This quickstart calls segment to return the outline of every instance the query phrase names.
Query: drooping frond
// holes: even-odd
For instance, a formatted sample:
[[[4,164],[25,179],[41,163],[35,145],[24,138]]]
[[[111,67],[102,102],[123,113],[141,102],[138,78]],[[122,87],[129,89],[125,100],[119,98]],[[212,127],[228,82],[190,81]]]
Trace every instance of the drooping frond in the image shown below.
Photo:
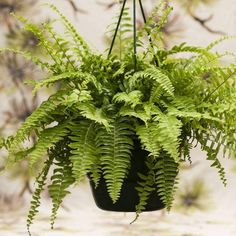
[[[155,182],[155,170],[154,168],[155,166],[153,162],[149,157],[146,163],[146,164],[148,168],[148,173],[145,175],[139,173],[139,176],[140,180],[138,183],[138,187],[136,187],[139,197],[139,202],[137,206],[136,207],[136,216],[133,222],[137,220],[139,216],[146,208],[148,200],[150,196],[155,190],[156,189]]]
[[[207,153],[207,160],[211,161],[213,162],[211,166],[216,168],[218,171],[220,178],[221,179],[223,184],[226,186],[227,182],[225,170],[218,158],[220,152],[220,148],[224,145],[220,142],[220,132],[218,135],[214,136],[213,135],[213,140],[211,140],[211,136],[208,132],[208,134],[203,131],[198,131],[197,135],[197,139],[201,146],[201,149]]]
[[[172,157],[166,153],[162,152],[159,157],[155,165],[155,180],[158,194],[165,206],[166,206],[167,210],[170,210],[172,206],[174,198],[174,194],[176,190],[177,179],[178,169],[179,166]]]
[[[52,200],[53,205],[51,217],[50,222],[51,220],[51,227],[53,228],[56,218],[58,210],[61,205],[64,198],[70,193],[68,189],[75,181],[75,180],[72,174],[72,164],[69,159],[70,151],[68,147],[67,148],[68,141],[66,137],[64,140],[58,142],[55,147],[51,148],[48,155],[54,158],[54,165],[56,166],[53,171],[53,174],[51,178],[51,183],[48,187],[49,193]]]
[[[163,149],[178,163],[180,160],[179,151],[180,139],[182,124],[183,123],[174,116],[170,116],[163,114],[155,117],[155,121],[158,121],[154,123],[156,126],[156,132],[158,135],[158,142]]]
[[[76,123],[70,127],[71,131],[70,139],[71,141],[70,147],[71,149],[71,154],[70,159],[73,164],[72,173],[77,182],[80,182],[88,173],[96,185],[98,184],[100,178],[100,174],[101,170],[100,163],[101,154],[98,146],[96,137],[97,133],[97,126],[95,122],[88,120],[83,120]]]
[[[132,128],[130,125],[128,120],[122,119],[118,121],[115,121],[109,131],[103,128],[100,129],[97,136],[99,145],[101,152],[101,162],[104,178],[106,182],[107,188],[109,194],[114,204],[119,198],[124,179],[126,178],[130,167],[131,151],[133,147],[132,134],[133,136]]]
[[[156,124],[149,124],[146,126],[137,126],[136,128],[136,132],[138,135],[142,145],[145,150],[149,152],[152,157],[156,158],[159,156],[161,149],[160,143],[158,141],[158,135],[159,135],[157,131]]]
[[[43,168],[41,172],[37,178],[36,181],[37,186],[36,189],[33,194],[30,208],[27,219],[27,227],[29,235],[31,235],[30,231],[30,227],[32,224],[38,211],[40,204],[41,193],[42,193],[45,187],[48,173],[53,161],[52,157],[51,159],[50,157],[45,163]]]

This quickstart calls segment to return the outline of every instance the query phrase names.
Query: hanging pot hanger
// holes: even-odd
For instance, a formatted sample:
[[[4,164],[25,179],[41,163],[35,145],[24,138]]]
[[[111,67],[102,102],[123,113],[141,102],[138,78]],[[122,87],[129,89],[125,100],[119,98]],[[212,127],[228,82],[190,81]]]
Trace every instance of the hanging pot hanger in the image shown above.
[[[138,70],[137,69],[137,24],[136,4],[136,0],[133,0],[133,59],[134,71]],[[121,10],[117,24],[115,31],[109,51],[108,56],[108,57],[111,55],[114,45],[117,35],[120,25],[124,11],[127,1],[128,0],[124,0],[122,5]],[[147,21],[144,9],[142,2],[142,0],[138,0],[139,1],[139,4],[142,15],[143,20],[146,25]],[[149,34],[149,32],[147,32],[149,40],[150,45],[153,49],[153,43],[151,38]],[[157,67],[158,66],[158,62],[155,56],[154,60]]]

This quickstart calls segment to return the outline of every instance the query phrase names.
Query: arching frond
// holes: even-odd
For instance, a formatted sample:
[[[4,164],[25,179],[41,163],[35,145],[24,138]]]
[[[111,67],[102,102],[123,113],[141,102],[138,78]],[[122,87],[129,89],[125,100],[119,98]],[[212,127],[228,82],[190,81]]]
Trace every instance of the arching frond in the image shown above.
[[[171,81],[170,80],[167,75],[166,75],[160,70],[156,68],[150,68],[146,70],[141,72],[137,72],[132,79],[133,80],[135,81],[136,80],[139,78],[141,78],[153,80],[153,86],[157,87],[157,89],[159,85],[161,89],[169,96],[173,97],[174,95],[174,88]]]
[[[57,143],[61,140],[63,140],[65,136],[66,136],[69,134],[68,125],[69,127],[69,122],[65,122],[61,124],[59,124],[51,128],[48,128],[44,130],[40,133],[39,138],[34,148],[30,154],[29,155],[29,160],[30,166],[32,166],[41,158],[45,155],[46,155],[46,151],[51,148]]]

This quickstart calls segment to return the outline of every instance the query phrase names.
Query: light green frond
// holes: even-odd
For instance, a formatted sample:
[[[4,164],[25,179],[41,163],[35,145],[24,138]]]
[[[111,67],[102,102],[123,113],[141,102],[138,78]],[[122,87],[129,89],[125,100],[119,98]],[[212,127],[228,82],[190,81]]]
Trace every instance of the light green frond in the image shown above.
[[[73,53],[70,48],[71,46],[71,42],[65,39],[65,36],[61,36],[58,32],[56,32],[52,26],[52,25],[51,21],[50,23],[45,23],[43,26],[45,30],[47,30],[48,33],[54,42],[54,50],[58,57],[61,57],[61,62],[63,62],[61,65],[61,67],[65,66],[64,67],[67,71],[71,69],[75,70],[78,63],[78,57],[74,57]]]
[[[76,123],[70,127],[71,133],[70,140],[72,141],[70,145],[71,150],[71,154],[70,159],[73,164],[72,173],[78,183],[88,174],[90,175],[96,185],[98,185],[100,177],[101,168],[99,163],[100,163],[101,154],[97,142],[96,138],[97,132],[97,126],[95,122],[88,120],[83,120],[77,123]]]
[[[161,147],[158,141],[158,131],[156,125],[151,123],[146,126],[137,126],[136,128],[136,132],[138,135],[142,145],[144,149],[150,153],[149,155],[155,158],[156,158],[159,156],[161,149]]]
[[[80,110],[81,115],[88,119],[92,120],[98,123],[103,124],[109,131],[110,127],[110,118],[107,117],[102,108],[97,108],[92,104],[94,103],[89,102],[86,102],[78,104],[77,108]]]
[[[115,204],[120,196],[121,189],[125,178],[126,178],[130,167],[131,151],[133,148],[132,134],[133,136],[132,128],[129,124],[127,120],[123,119],[122,120],[114,122],[110,132],[103,128],[101,128],[97,136],[101,153],[101,163],[105,181],[106,181],[107,189],[110,197]]]
[[[56,82],[61,81],[67,80],[74,82],[72,81],[76,80],[76,83],[83,82],[83,84],[87,83],[92,82],[96,84],[96,78],[91,75],[91,74],[78,71],[70,71],[72,72],[67,72],[59,74],[60,75],[51,76],[45,79],[40,81],[41,82],[36,83],[33,93],[36,93],[39,88],[46,86],[50,86],[51,84],[55,84]]]
[[[58,91],[58,92],[51,96],[48,100],[44,102],[29,116],[18,130],[16,134],[11,140],[9,148],[10,153],[15,153],[22,143],[23,142],[36,130],[43,125],[45,125],[49,124],[54,121],[50,116],[51,113],[55,110],[58,105],[58,100],[62,95],[65,91]]]
[[[222,144],[220,141],[220,133],[216,134],[212,138],[210,134],[205,132],[206,131],[198,131],[197,135],[197,139],[201,146],[201,149],[207,153],[207,160],[211,161],[213,162],[211,166],[216,168],[218,171],[220,178],[225,186],[227,185],[227,182],[225,170],[218,158],[220,151],[221,146],[222,148]],[[210,139],[213,138],[213,140]]]
[[[134,81],[138,79],[139,78],[149,79],[153,81],[153,86],[157,87],[157,89],[159,85],[163,91],[169,96],[173,97],[174,95],[174,88],[171,81],[168,77],[168,76],[163,73],[160,69],[156,68],[150,68],[140,72],[135,73],[133,79]]]
[[[49,156],[51,156],[55,158],[54,165],[56,166],[53,171],[53,173],[51,177],[51,183],[48,187],[49,193],[53,204],[51,218],[50,217],[51,224],[51,228],[53,228],[55,220],[56,220],[58,210],[61,205],[64,198],[70,193],[68,189],[75,181],[74,177],[72,175],[72,164],[69,160],[69,150],[65,147],[67,138],[61,142],[58,142],[54,148],[50,149],[49,154]]]
[[[190,46],[185,43],[181,43],[180,45],[176,45],[172,47],[169,51],[166,51],[167,56],[168,55],[171,55],[179,53],[191,53],[203,55],[207,55],[205,56],[211,55],[211,54],[207,49],[195,46]]]
[[[127,105],[131,105],[132,109],[133,108],[139,104],[143,103],[142,102],[142,99],[143,95],[140,90],[135,90],[129,93],[123,92],[121,92],[116,94],[113,98],[114,101],[118,103],[120,103],[124,102],[126,106]]]
[[[60,18],[64,24],[64,25],[67,30],[68,34],[69,34],[72,36],[73,40],[77,47],[77,50],[76,50],[79,56],[80,55],[85,56],[87,54],[91,54],[90,49],[88,45],[85,41],[79,34],[76,29],[68,19],[59,11],[57,7],[51,4],[47,4],[50,8],[60,16]]]
[[[141,120],[145,123],[147,123],[147,121],[151,119],[151,116],[146,112],[142,109],[136,108],[134,109],[130,107],[126,107],[124,106],[120,109],[119,114],[120,116],[135,117]]]
[[[158,5],[154,8],[152,12],[148,18],[146,23],[144,26],[138,33],[139,36],[143,36],[142,35],[147,33],[153,38],[160,41],[160,39],[162,36],[162,29],[165,25],[167,22],[169,15],[172,10],[172,7],[168,6],[168,2],[165,0],[161,0]],[[158,36],[160,37],[158,40]],[[157,20],[158,17],[158,22]]]
[[[51,148],[57,143],[61,140],[63,140],[65,136],[67,136],[69,133],[68,126],[69,128],[69,122],[64,122],[66,123],[59,124],[51,128],[48,128],[44,130],[40,133],[39,138],[33,150],[29,155],[29,163],[31,167],[40,159],[46,155],[47,154],[47,150]]]
[[[227,40],[234,39],[235,37],[236,36],[232,36],[226,35],[228,36],[224,36],[210,43],[206,48],[206,50],[210,50],[214,48],[216,46]]]
[[[43,70],[51,69],[50,68],[50,64],[46,62],[44,62],[38,57],[34,56],[29,52],[22,51],[17,49],[9,48],[0,48],[0,53],[10,52],[13,53],[20,55],[27,60],[31,61],[38,66]]]
[[[36,215],[38,213],[38,209],[40,205],[40,203],[41,195],[45,187],[48,173],[53,161],[52,157],[51,159],[50,157],[45,163],[43,168],[41,172],[38,176],[36,180],[37,187],[33,194],[32,199],[30,204],[30,208],[27,219],[27,228],[29,235],[31,235],[30,230],[30,226],[32,225]]]
[[[122,18],[120,23],[120,27],[119,27],[116,39],[114,43],[113,50],[113,54],[117,54],[121,59],[123,51],[126,49],[126,45],[132,40],[132,28],[133,30],[132,20],[129,13],[129,8],[125,8],[123,12]],[[110,24],[107,29],[106,36],[108,42],[109,40],[109,45],[110,43],[110,42],[115,33],[116,28],[118,19],[119,19],[120,11],[119,14],[114,17],[114,23]]]
[[[215,117],[210,115],[211,114],[206,113],[202,113],[195,111],[197,110],[191,110],[193,111],[187,109],[181,110],[179,110],[173,107],[168,107],[168,115],[177,117],[182,118],[184,118],[188,120],[193,120],[200,121],[201,119],[205,119],[218,122],[220,123],[224,122],[220,119]]]
[[[156,122],[155,123],[158,135],[158,142],[165,151],[178,163],[180,160],[179,152],[180,138],[182,125],[181,121],[176,118],[175,116],[171,116],[162,114],[163,115],[156,116],[155,120]]]
[[[157,191],[159,196],[169,212],[170,208],[171,209],[173,202],[174,198],[174,194],[176,190],[177,179],[178,169],[179,166],[174,159],[164,152],[162,153],[161,153],[155,165],[155,180],[157,188]]]

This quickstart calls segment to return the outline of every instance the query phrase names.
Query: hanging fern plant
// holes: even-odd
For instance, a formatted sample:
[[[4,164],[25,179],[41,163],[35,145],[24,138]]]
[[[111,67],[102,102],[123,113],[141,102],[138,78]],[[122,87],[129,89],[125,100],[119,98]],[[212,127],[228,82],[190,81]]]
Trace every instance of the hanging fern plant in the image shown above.
[[[219,160],[219,152],[223,150],[224,155],[236,156],[236,121],[235,117],[236,107],[236,92],[235,79],[236,67],[233,63],[228,66],[221,66],[220,60],[231,53],[220,54],[213,52],[212,48],[223,40],[221,39],[205,48],[182,44],[166,50],[152,39],[161,36],[161,29],[166,21],[171,8],[162,1],[147,20],[143,14],[146,25],[135,34],[136,47],[143,49],[133,54],[133,41],[124,36],[125,32],[119,34],[126,39],[118,55],[112,53],[111,47],[108,57],[94,53],[68,20],[58,10],[55,6],[50,5],[51,10],[57,12],[65,29],[65,35],[61,35],[54,30],[52,21],[40,27],[21,17],[17,18],[25,24],[25,29],[35,34],[48,59],[44,61],[25,52],[9,49],[1,50],[20,54],[47,71],[48,76],[39,82],[29,81],[35,92],[42,87],[57,85],[58,90],[39,106],[26,120],[18,130],[15,135],[1,140],[1,147],[8,149],[8,167],[26,158],[32,168],[39,159],[46,162],[36,181],[37,185],[31,204],[27,224],[28,230],[38,211],[41,193],[46,186],[49,170],[53,169],[49,191],[53,204],[51,223],[53,227],[57,212],[65,196],[69,193],[68,188],[88,175],[96,189],[104,182],[111,202],[116,205],[122,194],[122,188],[137,158],[133,153],[137,145],[142,152],[141,158],[145,164],[146,172],[137,174],[138,182],[135,186],[139,200],[136,206],[137,216],[146,209],[149,199],[154,193],[169,211],[172,205],[176,188],[179,166],[182,161],[191,161],[190,152],[194,143],[198,143],[206,153],[207,158],[218,171],[221,179],[226,184],[225,171]],[[32,144],[28,141],[33,133],[38,139]],[[123,26],[129,27],[131,22],[125,23],[130,17],[124,17]],[[176,54],[189,52],[191,57],[181,57]],[[157,24],[155,16],[161,12],[160,20]],[[122,22],[122,13],[118,19]],[[130,35],[130,30],[125,29]]]

